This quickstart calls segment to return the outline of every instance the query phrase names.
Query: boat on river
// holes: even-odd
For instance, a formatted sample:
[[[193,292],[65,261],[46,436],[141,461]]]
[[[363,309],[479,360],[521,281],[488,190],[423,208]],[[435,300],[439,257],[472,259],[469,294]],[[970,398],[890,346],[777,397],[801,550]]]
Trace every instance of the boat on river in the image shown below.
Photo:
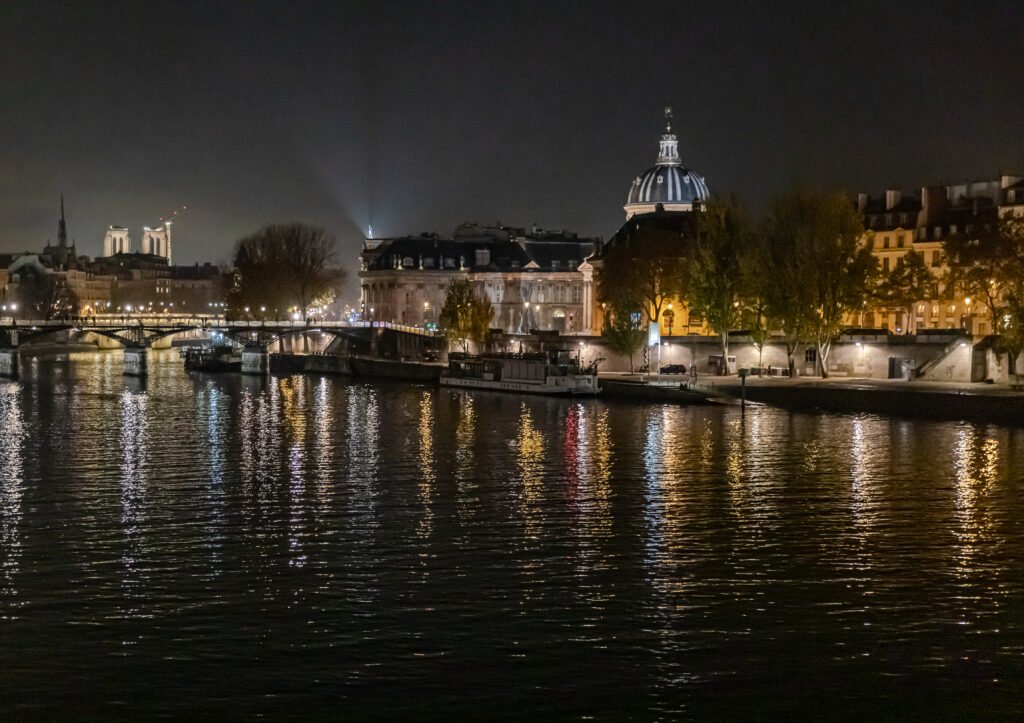
[[[553,350],[539,353],[525,354],[488,354],[477,356],[450,353],[448,368],[442,372],[439,383],[443,386],[470,389],[476,389],[557,396],[591,396],[599,393],[598,379],[595,368],[582,369],[570,352]]]
[[[241,371],[241,352],[229,345],[219,345],[212,347],[187,347],[181,352],[186,370],[208,372],[233,371]]]

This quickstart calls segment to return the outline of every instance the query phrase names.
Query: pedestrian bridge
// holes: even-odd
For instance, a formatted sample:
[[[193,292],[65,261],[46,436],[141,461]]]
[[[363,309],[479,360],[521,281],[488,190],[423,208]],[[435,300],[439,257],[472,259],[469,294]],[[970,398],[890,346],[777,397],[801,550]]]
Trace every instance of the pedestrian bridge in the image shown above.
[[[326,334],[345,339],[357,348],[370,348],[382,332],[424,338],[435,338],[437,334],[426,329],[384,322],[358,322],[315,320],[227,320],[221,317],[204,317],[160,314],[156,315],[116,315],[44,320],[0,318],[0,375],[16,377],[18,369],[18,348],[22,345],[61,332],[98,334],[120,343],[125,349],[125,374],[146,374],[146,351],[158,340],[187,332],[216,333],[243,347],[243,369],[262,373],[268,369],[268,347],[284,337],[314,333]]]

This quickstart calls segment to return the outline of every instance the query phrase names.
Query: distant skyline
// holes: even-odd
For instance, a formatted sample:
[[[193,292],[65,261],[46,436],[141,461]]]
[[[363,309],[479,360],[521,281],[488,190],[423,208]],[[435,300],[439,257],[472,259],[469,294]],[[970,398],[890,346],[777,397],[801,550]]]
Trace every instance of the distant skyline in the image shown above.
[[[757,208],[796,181],[869,192],[1024,173],[1024,80],[1019,71],[1024,38],[1024,5],[1011,0],[955,5],[928,3],[630,3],[590,2],[297,3],[237,2],[6,2],[0,9],[0,251],[37,250],[56,237],[60,194],[65,193],[68,232],[83,254],[99,255],[108,224],[128,226],[137,245],[142,229],[187,204],[174,229],[175,262],[227,261],[235,239],[268,222],[297,220],[323,225],[338,238],[339,259],[354,272],[361,240],[371,222],[377,237],[450,230],[461,221],[570,229],[607,238],[621,225],[628,184],[655,160],[665,104],[673,105],[682,161],[705,177],[713,194],[734,194]]]

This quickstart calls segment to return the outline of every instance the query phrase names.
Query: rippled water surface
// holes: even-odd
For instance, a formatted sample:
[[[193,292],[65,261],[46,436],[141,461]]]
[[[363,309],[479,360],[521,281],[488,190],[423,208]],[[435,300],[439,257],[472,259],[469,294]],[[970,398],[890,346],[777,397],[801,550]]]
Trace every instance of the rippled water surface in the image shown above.
[[[520,717],[625,719],[726,718],[1020,718],[1024,705],[1024,432],[980,425],[792,414],[768,408],[695,408],[549,399],[306,377],[258,379],[185,374],[175,354],[153,354],[148,382],[123,378],[117,352],[24,361],[24,379],[0,387],[0,718],[278,717],[515,719]]]

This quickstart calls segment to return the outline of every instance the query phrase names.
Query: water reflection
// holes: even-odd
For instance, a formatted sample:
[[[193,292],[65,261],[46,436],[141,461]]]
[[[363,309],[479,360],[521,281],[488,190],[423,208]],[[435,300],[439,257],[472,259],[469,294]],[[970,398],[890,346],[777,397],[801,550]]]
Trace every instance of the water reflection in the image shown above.
[[[164,364],[143,393],[132,393],[117,371],[117,353],[55,367],[42,363],[34,380],[0,387],[0,591],[5,637],[0,656],[9,684],[0,717],[15,719],[43,700],[38,717],[76,702],[83,691],[98,713],[123,711],[123,701],[143,688],[169,717],[287,714],[298,701],[320,719],[343,707],[354,717],[409,718],[440,698],[457,718],[476,719],[493,713],[494,700],[543,706],[557,681],[558,717],[794,719],[807,698],[841,700],[851,718],[872,719],[880,706],[909,709],[923,700],[904,686],[945,698],[927,711],[966,719],[994,701],[1000,711],[1015,711],[1024,631],[1021,521],[1024,434],[980,426],[787,413],[765,408],[705,409],[476,394],[321,378],[188,377]],[[466,670],[486,701],[463,694],[457,672]]]
[[[993,522],[987,499],[999,481],[1000,446],[997,439],[986,435],[982,429],[976,426],[963,425],[957,431],[953,453],[954,477],[954,499],[957,523],[958,553],[956,559],[957,574],[962,577],[982,574],[985,566],[984,559],[985,552],[992,542]]]
[[[148,423],[149,395],[126,390],[122,392],[120,401],[121,451],[121,522],[123,538],[122,547],[122,612],[125,616],[132,617],[139,615],[146,603],[143,587],[145,581],[144,572],[146,568],[145,557],[147,549],[147,510],[148,480],[147,457],[149,452]]]
[[[382,442],[380,409],[377,390],[368,384],[349,389],[345,407],[348,469],[345,480],[350,487],[354,514],[358,517],[360,526],[372,531],[376,526],[377,490]]]
[[[316,451],[314,472],[316,487],[318,518],[327,512],[332,489],[333,447],[335,431],[334,427],[335,415],[334,411],[333,386],[325,376],[317,381],[314,389],[312,414],[314,422],[315,438],[312,443]]]
[[[225,488],[225,477],[228,467],[229,410],[225,410],[227,403],[224,393],[217,385],[209,384],[197,391],[197,411],[200,417],[206,420],[205,447],[207,451],[207,466],[209,470],[206,499],[208,518],[206,526],[206,545],[210,551],[213,568],[215,575],[221,561],[221,552],[225,542],[224,531],[227,494]]]
[[[309,464],[307,460],[307,409],[305,397],[305,379],[301,377],[279,378],[274,388],[280,390],[281,410],[283,416],[285,437],[288,445],[289,495],[289,512],[288,545],[290,553],[289,565],[302,568],[308,560],[303,543],[308,527],[305,517],[308,513],[307,490],[307,477]]]
[[[0,610],[0,616],[6,618],[14,615],[14,609],[19,605],[17,583],[22,553],[22,543],[20,531],[23,513],[22,504],[25,488],[23,461],[26,429],[22,413],[22,386],[16,382],[0,383],[0,485],[0,600],[4,606]]]
[[[469,394],[462,394],[455,397],[458,407],[458,420],[455,433],[455,477],[459,482],[459,497],[463,500],[468,485],[472,484],[475,460],[474,449],[476,439],[477,417],[473,395]]]
[[[422,391],[419,398],[418,450],[418,464],[419,470],[418,499],[422,513],[417,526],[417,536],[424,540],[429,539],[433,530],[433,499],[436,482],[434,467],[434,444],[433,440],[435,419],[434,418],[434,393],[430,391]]]
[[[517,451],[516,461],[520,485],[518,500],[518,510],[524,522],[526,540],[534,540],[538,538],[543,514],[539,507],[543,492],[543,467],[545,444],[544,436],[534,423],[533,416],[526,402],[520,402],[518,426],[516,437]]]
[[[879,502],[881,491],[879,487],[880,481],[875,462],[880,459],[887,459],[889,455],[889,439],[881,430],[889,423],[883,420],[858,417],[853,420],[849,435],[850,443],[849,464],[851,471],[851,513],[859,535],[858,541],[862,548],[866,546],[871,533],[882,521],[878,513]],[[874,426],[874,435],[869,432],[869,425]],[[869,436],[872,442],[869,447]]]

